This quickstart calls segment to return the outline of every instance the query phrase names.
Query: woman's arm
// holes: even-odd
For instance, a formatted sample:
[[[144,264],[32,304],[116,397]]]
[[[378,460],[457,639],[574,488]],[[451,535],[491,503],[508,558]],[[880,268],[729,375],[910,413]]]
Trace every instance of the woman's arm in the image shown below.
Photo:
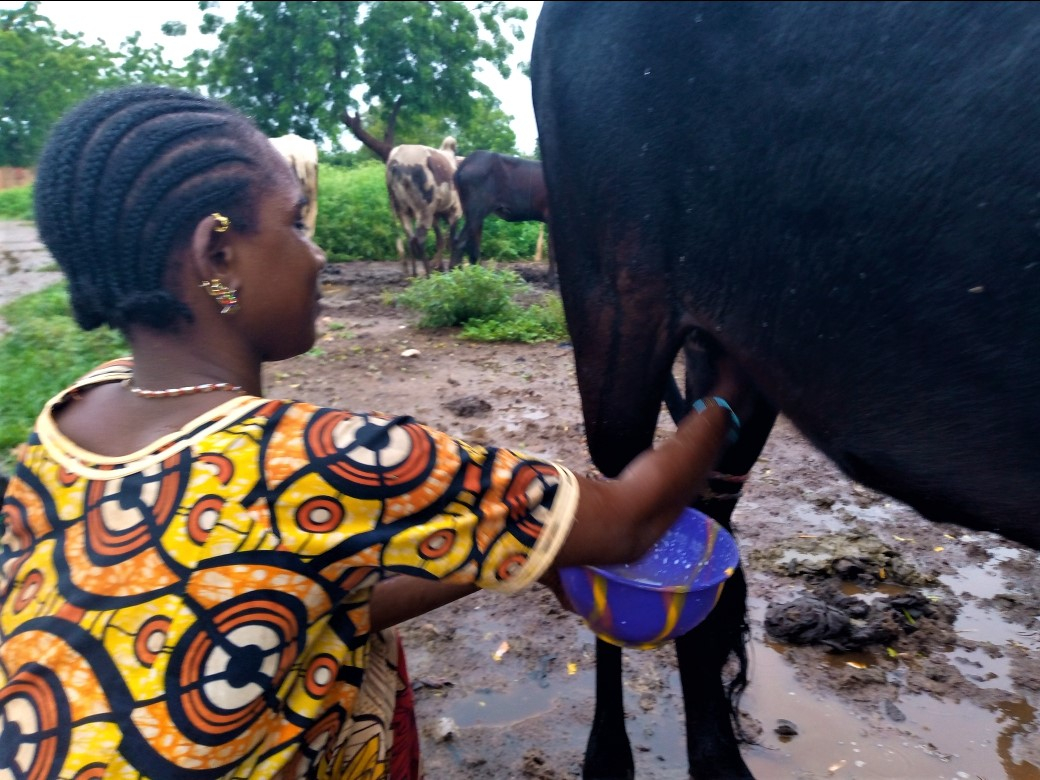
[[[374,587],[369,604],[371,631],[377,631],[391,627],[450,603],[473,593],[479,589],[473,584],[459,584],[436,580],[431,580],[403,575],[396,575],[380,582]]]
[[[578,477],[580,495],[572,527],[554,562],[554,566],[623,564],[637,560],[663,535],[684,508],[696,499],[721,453],[729,430],[727,412],[718,407],[710,407],[700,414],[688,414],[679,425],[677,433],[654,449],[646,450],[638,456],[613,480],[596,480]]]
[[[637,560],[664,534],[682,510],[696,499],[726,447],[731,428],[730,412],[712,402],[685,416],[672,437],[638,455],[614,480],[592,480],[578,477],[580,496],[571,530],[556,558],[553,566],[623,564]],[[722,398],[741,415],[752,402],[751,385],[729,355],[719,354],[715,358],[716,382],[708,396]]]

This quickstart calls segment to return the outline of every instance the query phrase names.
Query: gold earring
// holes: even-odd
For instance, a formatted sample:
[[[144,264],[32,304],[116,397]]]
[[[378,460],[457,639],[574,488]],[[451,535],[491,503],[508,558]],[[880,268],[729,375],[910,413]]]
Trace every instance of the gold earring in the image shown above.
[[[220,314],[226,314],[235,312],[239,306],[236,289],[228,287],[218,279],[202,281],[199,286],[207,291],[209,295],[215,298],[218,304],[222,306]]]
[[[213,219],[217,222],[213,229],[216,232],[222,233],[227,231],[230,227],[231,222],[229,218],[218,212],[211,213]]]

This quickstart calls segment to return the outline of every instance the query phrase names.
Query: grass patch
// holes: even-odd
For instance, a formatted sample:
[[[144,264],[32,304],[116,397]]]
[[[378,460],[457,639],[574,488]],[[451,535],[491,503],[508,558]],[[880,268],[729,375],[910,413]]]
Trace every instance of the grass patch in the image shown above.
[[[11,330],[0,340],[0,438],[0,469],[8,473],[13,470],[14,459],[13,449],[25,440],[40,410],[49,399],[100,363],[129,353],[129,347],[120,333],[105,327],[87,332],[81,330],[72,317],[65,282],[60,282],[41,291],[24,296],[6,305],[0,311]]]
[[[550,293],[545,295],[542,302],[524,306],[513,304],[506,308],[495,317],[467,321],[462,327],[462,338],[471,340],[492,342],[499,341],[530,343],[567,340],[569,336],[563,310],[562,301],[558,295]]]
[[[531,343],[568,338],[562,304],[557,294],[550,293],[534,303],[523,303],[532,296],[532,288],[515,271],[482,265],[465,264],[449,271],[413,280],[407,289],[391,298],[394,304],[419,312],[418,328],[461,327],[461,338],[484,341],[505,341]]]
[[[0,190],[0,219],[30,221],[34,220],[33,199],[33,185],[23,186]]]

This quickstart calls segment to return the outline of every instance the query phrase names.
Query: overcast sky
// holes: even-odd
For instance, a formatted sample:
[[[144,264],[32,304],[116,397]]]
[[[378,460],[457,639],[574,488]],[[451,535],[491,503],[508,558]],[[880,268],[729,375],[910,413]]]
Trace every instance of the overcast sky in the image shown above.
[[[204,36],[196,32],[202,17],[196,0],[166,0],[162,2],[127,2],[123,0],[94,0],[90,2],[79,0],[42,0],[37,11],[47,17],[60,29],[84,33],[88,42],[102,41],[113,50],[129,35],[141,31],[143,45],[162,44],[167,57],[178,63],[195,48],[211,48],[215,43],[215,36]],[[530,16],[525,26],[525,40],[515,45],[513,60],[514,73],[509,80],[503,80],[495,72],[482,74],[481,78],[491,87],[501,102],[503,110],[514,117],[512,124],[521,154],[534,156],[537,134],[531,101],[529,78],[515,72],[515,63],[529,61],[535,21],[543,2],[534,2],[510,2],[510,5],[526,7]],[[160,28],[165,21],[181,21],[187,25],[187,35],[182,37],[162,36]],[[235,2],[223,2],[216,11],[229,20],[234,17]],[[0,9],[19,8],[23,3],[0,0]]]

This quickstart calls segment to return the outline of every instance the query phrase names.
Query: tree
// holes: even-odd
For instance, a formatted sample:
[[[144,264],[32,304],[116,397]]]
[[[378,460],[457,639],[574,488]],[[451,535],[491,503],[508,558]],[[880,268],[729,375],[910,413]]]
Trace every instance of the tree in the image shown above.
[[[510,118],[501,108],[497,98],[491,98],[475,102],[473,114],[467,122],[459,124],[454,132],[458,142],[458,151],[461,156],[478,149],[514,155],[518,153],[516,146],[516,136],[510,125]]]
[[[58,30],[49,18],[38,14],[38,2],[27,2],[20,8],[0,11],[0,125],[0,165],[30,167],[34,165],[51,126],[67,110],[90,94],[120,84],[151,82],[176,85],[183,83],[181,74],[163,55],[160,45],[147,49],[139,45],[140,33],[128,37],[115,52],[100,44],[87,44],[83,35]]]
[[[439,128],[435,142],[452,130],[462,132],[477,118],[498,128],[485,134],[513,149],[516,140],[496,98],[476,76],[480,65],[490,66],[508,78],[507,59],[513,48],[501,27],[512,21],[526,19],[527,11],[498,2],[465,3],[464,2],[384,2],[243,2],[234,20],[223,26],[206,77],[210,93],[223,98],[249,113],[270,136],[293,132],[339,148],[345,115],[355,119],[357,129],[375,128],[391,146],[395,141],[430,143],[429,129]],[[518,28],[509,28],[515,38],[522,36]]]
[[[362,65],[366,88],[363,98],[369,108],[366,122],[373,128],[381,128],[384,143],[422,143],[437,145],[446,134],[455,135],[464,148],[491,148],[504,152],[515,152],[515,137],[506,114],[488,87],[476,77],[479,65],[486,64],[507,78],[511,75],[507,60],[514,47],[502,32],[502,24],[526,20],[528,11],[498,2],[471,3],[472,9],[459,2],[376,2],[362,22],[364,60]],[[524,36],[518,25],[508,28],[517,41]]]
[[[354,102],[350,93],[360,83],[358,14],[361,2],[242,2],[233,21],[219,29],[219,45],[213,53],[205,78],[211,95],[222,98],[252,116],[264,132],[271,136],[294,133],[316,141],[337,137],[342,130],[337,111]]]
[[[0,12],[0,96],[0,165],[29,167],[34,164],[50,127],[68,108],[100,87],[103,71],[111,65],[111,53],[102,47],[85,45],[81,36],[59,31],[48,18],[37,13],[37,2],[27,2],[20,8]]]
[[[124,40],[120,45],[111,72],[107,74],[107,80],[114,84],[127,84],[148,83],[161,84],[169,86],[190,87],[191,83],[184,70],[176,66],[164,57],[163,48],[159,44],[147,49],[139,45],[141,34],[139,30]]]

